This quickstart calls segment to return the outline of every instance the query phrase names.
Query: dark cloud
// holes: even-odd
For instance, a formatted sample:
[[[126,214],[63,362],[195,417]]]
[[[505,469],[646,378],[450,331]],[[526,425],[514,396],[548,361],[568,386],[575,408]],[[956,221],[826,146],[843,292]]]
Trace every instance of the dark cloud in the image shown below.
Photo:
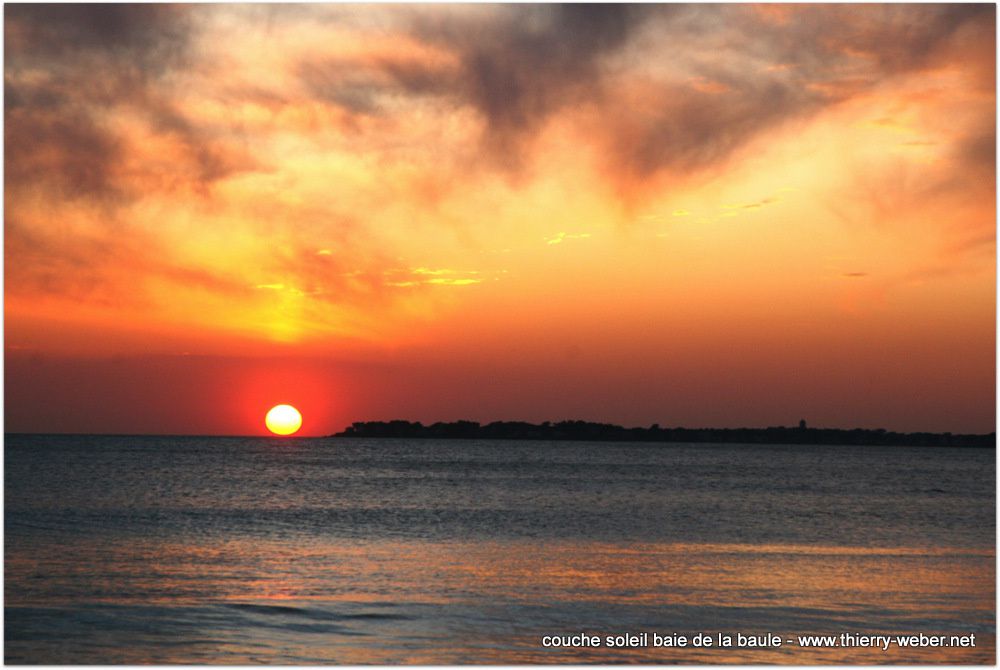
[[[649,106],[629,106],[628,101],[607,111],[613,168],[635,177],[644,178],[661,170],[694,171],[724,159],[762,132],[873,90],[893,76],[934,66],[971,33],[993,30],[993,8],[988,6],[825,5],[790,8],[783,21],[771,21],[739,6],[710,6],[696,10],[703,20],[687,23],[696,38],[700,29],[707,45],[720,23],[733,22],[724,48],[736,57],[706,66],[691,74],[719,84],[717,92],[705,93],[693,88],[655,89]],[[992,54],[980,54],[981,60],[992,60]],[[763,72],[760,63],[771,63]]]
[[[124,144],[106,124],[107,113],[117,104],[121,96],[133,97],[183,49],[184,33],[177,24],[181,12],[166,6],[64,4],[5,4],[5,185],[9,191],[23,185],[32,188],[49,187],[58,198],[88,197],[121,199],[125,193],[117,181],[114,167],[122,163]]]
[[[177,179],[169,180],[153,175],[160,184],[186,180],[197,190],[245,165],[245,156],[231,156],[214,136],[183,117],[172,98],[168,75],[190,65],[190,42],[196,30],[195,8],[170,5],[9,4],[5,6],[5,185],[10,189],[46,189],[60,199],[82,198],[116,203],[142,194],[143,183],[131,184],[121,168],[130,148],[122,130],[114,126],[115,113],[125,111],[144,119],[154,134],[168,137],[178,144],[191,167],[178,166]]]
[[[301,65],[298,74],[314,98],[330,103],[343,109],[349,113],[372,115],[380,113],[378,97],[385,84],[377,79],[377,73],[360,71],[356,64],[337,60],[331,60],[320,64],[308,62]]]
[[[5,185],[9,195],[18,187],[36,188],[44,184],[56,198],[69,199],[84,195],[104,201],[120,201],[125,195],[115,176],[123,155],[121,142],[117,136],[100,125],[86,110],[74,105],[57,106],[53,109],[34,108],[30,105],[19,105],[7,110],[5,121]]]
[[[876,65],[872,73],[876,77],[922,69],[935,64],[946,48],[958,46],[957,41],[963,41],[987,28],[992,29],[995,6],[983,4],[948,4],[926,5],[885,4],[832,6],[813,14],[803,12],[812,33],[825,38],[818,42],[831,54],[848,49],[871,58]]]
[[[5,57],[8,63],[30,53],[31,58],[85,60],[94,55],[124,60],[123,66],[145,70],[151,73],[162,71],[183,59],[191,27],[189,9],[182,5],[146,4],[25,4],[5,4]]]
[[[822,97],[805,90],[773,81],[743,83],[741,88],[722,94],[703,93],[686,87],[663,87],[652,91],[649,98],[637,101],[625,100],[606,109],[605,129],[611,168],[628,178],[645,178],[665,168],[688,171],[700,169],[722,161],[763,130],[822,106]]]
[[[519,165],[522,140],[541,128],[550,115],[572,104],[600,98],[603,79],[602,59],[625,45],[632,30],[649,11],[643,6],[614,4],[555,5],[514,7],[503,17],[476,26],[418,20],[415,31],[421,38],[444,45],[458,53],[461,65],[451,82],[453,93],[474,106],[486,121],[486,140],[494,156],[505,165]],[[401,78],[410,91],[422,87],[436,93],[440,83],[428,76],[416,77]]]
[[[964,136],[957,144],[955,155],[956,160],[964,166],[970,167],[978,174],[986,174],[991,183],[996,172],[996,137],[995,124],[990,124]]]
[[[555,114],[568,110],[585,112],[585,132],[599,147],[609,173],[624,181],[642,181],[661,172],[692,173],[724,161],[763,133],[870,91],[896,75],[930,68],[957,53],[965,54],[963,64],[993,72],[995,9],[992,5],[811,5],[747,6],[707,5],[545,4],[492,6],[482,11],[447,11],[441,7],[397,8],[391,16],[415,38],[455,56],[436,63],[405,55],[302,62],[296,72],[311,97],[344,110],[347,117],[378,117],[387,114],[386,100],[425,96],[477,111],[485,125],[481,155],[514,172],[527,161],[532,140]],[[209,130],[190,122],[171,99],[166,74],[187,66],[203,7],[178,5],[22,5],[5,5],[7,186],[46,183],[63,195],[124,198],[128,190],[116,170],[127,147],[106,121],[115,109],[126,106],[141,113],[154,131],[178,142],[191,164],[189,179],[202,187],[250,165],[245,154],[236,155]],[[968,160],[991,161],[988,134],[961,150]],[[247,15],[268,22],[307,10],[281,7]]]
[[[712,5],[585,5],[504,5],[489,13],[414,12],[410,30],[419,40],[442,47],[457,57],[458,66],[432,66],[412,61],[384,60],[304,64],[300,74],[316,96],[358,114],[380,114],[379,97],[386,92],[441,97],[476,109],[485,123],[484,148],[496,162],[516,170],[531,141],[553,115],[568,108],[593,108],[599,118],[594,137],[603,141],[609,169],[627,179],[643,179],[663,170],[691,172],[724,160],[763,132],[866,93],[894,76],[933,67],[961,49],[977,48],[975,67],[991,69],[995,9],[990,5],[826,5],[765,7]],[[643,95],[620,91],[622,71],[614,59],[636,49],[631,55],[647,65],[679,63],[687,81],[650,77],[639,84]]]
[[[217,139],[210,130],[198,126],[180,112],[170,98],[147,88],[143,98],[137,101],[154,131],[172,138],[180,145],[193,166],[192,182],[196,190],[203,191],[207,185],[241,171],[255,169],[258,165],[248,152],[225,144]]]
[[[604,4],[503,6],[487,16],[458,19],[445,12],[414,12],[411,30],[418,39],[444,48],[458,56],[458,67],[384,58],[362,63],[339,61],[302,63],[299,74],[313,95],[355,113],[378,114],[378,96],[388,91],[418,96],[443,96],[457,105],[472,105],[486,121],[484,141],[492,156],[510,167],[517,167],[522,142],[540,129],[551,115],[570,104],[599,98],[603,77],[601,60],[626,44],[630,33],[651,10],[641,5]]]

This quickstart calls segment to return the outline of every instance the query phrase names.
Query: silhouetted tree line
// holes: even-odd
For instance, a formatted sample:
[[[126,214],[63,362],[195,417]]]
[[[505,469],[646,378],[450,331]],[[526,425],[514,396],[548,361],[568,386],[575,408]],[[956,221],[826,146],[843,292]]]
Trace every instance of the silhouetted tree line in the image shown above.
[[[613,424],[578,421],[545,422],[538,424],[516,421],[498,421],[483,425],[473,421],[440,422],[425,426],[419,422],[394,420],[388,421],[357,422],[331,437],[467,439],[554,440],[707,443],[792,444],[885,445],[973,447],[996,447],[995,433],[980,435],[941,433],[900,433],[877,429],[841,429],[807,428],[804,421],[797,427],[740,428],[732,429],[706,428],[662,428],[657,424],[644,428],[627,428]]]

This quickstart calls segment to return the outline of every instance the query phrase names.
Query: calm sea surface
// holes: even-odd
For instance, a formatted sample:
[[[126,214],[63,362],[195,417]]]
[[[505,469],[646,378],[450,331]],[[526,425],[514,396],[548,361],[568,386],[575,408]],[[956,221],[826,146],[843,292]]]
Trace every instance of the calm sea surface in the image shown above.
[[[58,436],[5,436],[5,660],[9,663],[339,663],[835,663],[994,663],[995,630],[995,450],[934,448],[623,444],[619,443]],[[778,648],[545,648],[543,635],[600,634],[655,633],[776,634],[784,641]],[[797,635],[975,635],[975,648],[802,648]]]

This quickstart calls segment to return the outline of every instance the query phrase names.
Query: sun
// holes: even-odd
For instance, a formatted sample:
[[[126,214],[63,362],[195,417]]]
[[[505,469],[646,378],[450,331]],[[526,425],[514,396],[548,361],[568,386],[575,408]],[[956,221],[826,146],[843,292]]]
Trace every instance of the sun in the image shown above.
[[[265,426],[273,433],[279,435],[290,435],[295,433],[301,427],[302,417],[299,411],[291,405],[285,404],[281,404],[273,407],[267,412],[265,419]]]

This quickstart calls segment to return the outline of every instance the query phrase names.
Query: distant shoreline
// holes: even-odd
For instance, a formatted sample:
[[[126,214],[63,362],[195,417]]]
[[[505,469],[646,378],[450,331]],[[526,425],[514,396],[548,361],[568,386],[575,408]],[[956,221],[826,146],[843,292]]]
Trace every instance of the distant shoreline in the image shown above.
[[[482,425],[471,421],[440,422],[425,426],[419,422],[395,420],[385,421],[356,422],[342,431],[328,437],[335,438],[494,439],[507,440],[600,441],[623,442],[792,444],[866,445],[871,446],[930,446],[996,448],[996,434],[908,433],[891,432],[881,429],[841,429],[798,427],[738,428],[662,428],[657,424],[644,428],[627,428],[619,425],[579,421],[544,422],[540,424],[512,421],[500,421]]]

